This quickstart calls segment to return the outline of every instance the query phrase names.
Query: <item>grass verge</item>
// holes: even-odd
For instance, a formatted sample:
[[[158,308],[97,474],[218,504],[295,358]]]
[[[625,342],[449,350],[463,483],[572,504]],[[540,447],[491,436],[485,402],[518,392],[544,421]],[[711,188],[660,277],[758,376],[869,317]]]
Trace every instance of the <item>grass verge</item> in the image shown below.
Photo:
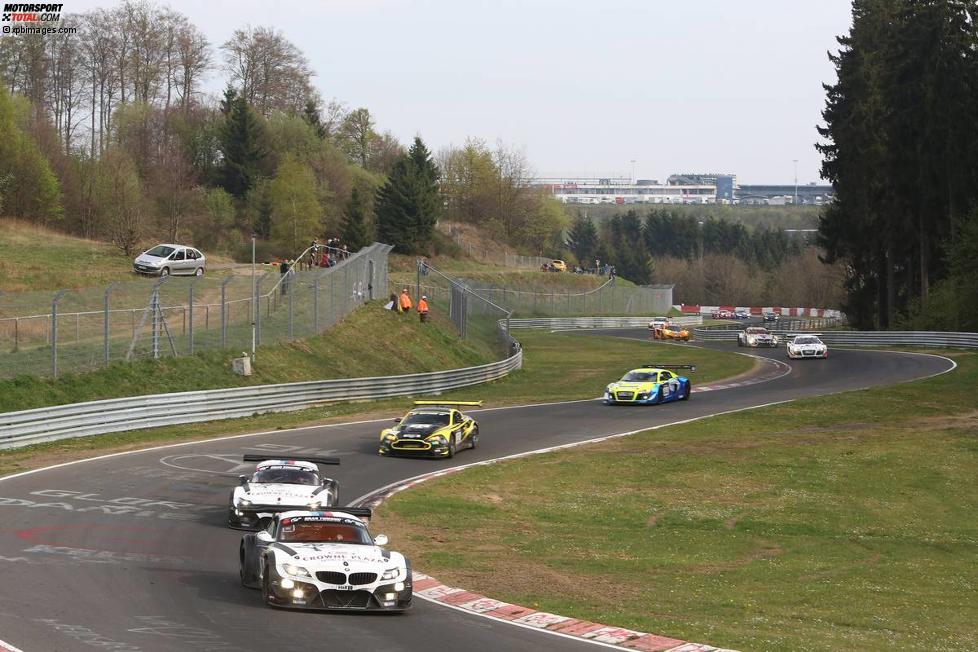
[[[957,352],[958,371],[928,380],[814,399],[654,430],[614,441],[469,470],[397,495],[375,517],[374,528],[382,528],[414,562],[446,583],[554,613],[738,649],[973,649],[978,646],[978,602],[971,598],[978,583],[978,522],[974,519],[978,503],[978,355]]]
[[[524,369],[496,382],[443,394],[447,397],[484,399],[489,407],[597,397],[608,381],[621,375],[638,361],[646,361],[651,353],[661,361],[684,361],[695,355],[699,367],[695,382],[704,382],[739,374],[751,366],[750,359],[732,354],[612,338],[582,337],[533,331],[520,331],[516,334],[524,344]],[[399,398],[367,403],[332,404],[301,411],[262,415],[255,417],[110,434],[38,445],[22,449],[0,451],[0,476],[52,464],[107,453],[218,436],[319,424],[355,417],[360,418],[387,417],[402,413],[410,399]],[[401,323],[394,320],[388,327],[396,327]]]
[[[495,360],[490,349],[476,342],[459,340],[450,322],[442,315],[436,315],[422,328],[415,315],[401,315],[382,309],[380,302],[372,302],[354,312],[323,334],[287,344],[263,346],[258,352],[258,361],[250,378],[231,373],[230,360],[238,351],[210,351],[193,356],[117,363],[93,372],[63,375],[57,379],[23,376],[0,381],[0,412],[134,395],[337,378],[406,374],[478,365]]]

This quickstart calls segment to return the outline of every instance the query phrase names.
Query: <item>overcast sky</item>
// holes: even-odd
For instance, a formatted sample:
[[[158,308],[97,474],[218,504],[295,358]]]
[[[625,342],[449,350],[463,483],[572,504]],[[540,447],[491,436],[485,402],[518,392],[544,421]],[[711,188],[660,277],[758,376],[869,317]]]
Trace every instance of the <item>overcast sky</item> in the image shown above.
[[[367,106],[381,130],[390,130],[404,143],[419,133],[432,150],[473,137],[522,148],[538,176],[631,176],[633,164],[636,177],[664,180],[672,172],[731,172],[743,183],[792,183],[796,158],[800,184],[818,180],[819,157],[813,146],[825,96],[821,84],[834,79],[826,51],[838,49],[834,38],[848,30],[851,4],[846,0],[598,0],[334,0],[279,2],[264,0],[174,0],[166,4],[186,14],[219,47],[239,25],[275,26],[305,52],[317,74],[315,83],[325,98],[336,98],[350,107]],[[65,0],[66,13],[116,5],[115,1]],[[218,89],[222,78],[215,72],[210,85]]]

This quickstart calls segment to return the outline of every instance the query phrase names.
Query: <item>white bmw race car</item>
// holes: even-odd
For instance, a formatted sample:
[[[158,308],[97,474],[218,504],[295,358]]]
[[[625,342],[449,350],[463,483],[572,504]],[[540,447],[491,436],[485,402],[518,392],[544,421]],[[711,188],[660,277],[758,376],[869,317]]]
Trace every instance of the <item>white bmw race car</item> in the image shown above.
[[[244,535],[240,547],[240,575],[243,586],[261,589],[264,601],[271,606],[318,610],[404,611],[410,606],[413,594],[411,564],[401,553],[384,550],[388,538],[382,534],[373,539],[361,518],[342,510],[334,511],[289,511],[263,518],[259,532]]]
[[[320,475],[318,465],[339,465],[340,459],[331,457],[302,457],[285,460],[270,459],[266,456],[247,454],[243,457],[245,462],[253,461],[258,462],[255,472],[251,476],[239,475],[239,485],[232,490],[229,501],[228,516],[228,526],[237,529],[255,529],[261,517],[288,510],[303,509],[317,509],[335,506],[338,496],[338,481]]]
[[[789,360],[790,359],[819,358],[824,359],[828,357],[828,348],[826,344],[820,340],[818,336],[814,334],[806,334],[802,335],[797,335],[788,340],[786,347]]]
[[[779,337],[767,329],[762,327],[748,327],[738,334],[738,346],[757,347],[777,347],[779,344]]]

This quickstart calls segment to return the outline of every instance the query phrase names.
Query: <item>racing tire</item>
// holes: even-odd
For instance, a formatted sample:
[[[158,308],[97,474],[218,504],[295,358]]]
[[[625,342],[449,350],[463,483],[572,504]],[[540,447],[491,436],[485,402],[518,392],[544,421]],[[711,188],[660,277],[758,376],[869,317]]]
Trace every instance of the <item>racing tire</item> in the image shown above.
[[[160,272],[160,277],[163,278],[170,276],[170,271],[168,267],[163,267]]]
[[[448,441],[448,451],[447,458],[450,459],[454,458],[456,451],[454,436]]]
[[[272,598],[272,594],[270,573],[265,573],[261,583],[262,598],[264,603],[269,606],[275,606]]]
[[[691,382],[687,382],[683,387],[683,391],[682,395],[680,399],[684,401],[689,400],[691,391]]]
[[[204,270],[202,267],[198,267],[195,271],[195,276],[198,277],[202,277],[204,274]]]
[[[470,436],[470,444],[469,449],[476,449],[478,444],[479,430],[478,426],[475,426],[473,432]]]
[[[246,535],[241,543],[240,552],[239,573],[242,585],[248,588],[260,588],[258,573],[259,560],[257,550],[254,544],[254,535]]]

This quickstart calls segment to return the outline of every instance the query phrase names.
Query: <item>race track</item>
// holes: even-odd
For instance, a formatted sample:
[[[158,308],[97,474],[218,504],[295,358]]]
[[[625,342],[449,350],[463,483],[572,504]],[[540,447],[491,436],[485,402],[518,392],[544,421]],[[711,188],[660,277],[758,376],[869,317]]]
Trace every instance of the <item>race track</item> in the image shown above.
[[[0,639],[26,652],[90,650],[143,651],[232,650],[464,650],[468,652],[512,650],[593,650],[596,645],[481,618],[416,599],[414,607],[404,615],[327,614],[280,611],[263,606],[258,592],[241,588],[238,580],[237,555],[241,533],[225,528],[226,502],[238,475],[255,467],[239,463],[243,453],[339,455],[343,465],[326,471],[340,481],[341,501],[348,501],[389,483],[442,468],[763,404],[910,380],[948,371],[953,363],[938,356],[832,349],[828,360],[791,361],[790,373],[769,382],[697,394],[695,382],[691,401],[646,407],[607,407],[596,400],[480,411],[480,448],[460,453],[453,461],[387,459],[376,456],[377,434],[389,420],[288,430],[180,445],[80,462],[0,480],[0,563],[4,580],[0,603]],[[646,339],[647,330],[588,332]],[[784,360],[783,349],[739,351]],[[415,568],[437,576],[438,568]],[[731,350],[736,346],[718,343],[711,346]]]

